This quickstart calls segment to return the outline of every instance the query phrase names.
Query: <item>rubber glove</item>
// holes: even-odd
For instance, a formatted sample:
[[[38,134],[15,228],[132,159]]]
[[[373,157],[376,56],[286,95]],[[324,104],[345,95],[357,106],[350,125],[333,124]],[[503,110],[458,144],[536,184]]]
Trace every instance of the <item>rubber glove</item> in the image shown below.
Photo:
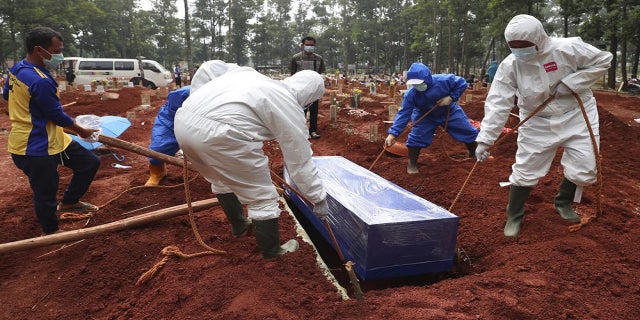
[[[475,154],[478,162],[482,162],[489,158],[490,154],[488,150],[489,150],[490,146],[487,144],[480,142],[479,141],[475,152]]]
[[[396,136],[389,134],[385,140],[385,146],[391,147],[395,142],[396,140]]]
[[[446,106],[450,105],[453,101],[453,99],[449,96],[445,96],[447,97],[441,98],[441,99],[437,101],[436,106]]]
[[[316,216],[320,219],[325,219],[328,215],[329,211],[328,204],[326,198],[321,201],[313,205],[313,211]]]
[[[556,89],[556,93],[555,91],[556,96],[563,96],[572,94],[573,91],[567,86],[563,83],[561,82],[557,85]]]

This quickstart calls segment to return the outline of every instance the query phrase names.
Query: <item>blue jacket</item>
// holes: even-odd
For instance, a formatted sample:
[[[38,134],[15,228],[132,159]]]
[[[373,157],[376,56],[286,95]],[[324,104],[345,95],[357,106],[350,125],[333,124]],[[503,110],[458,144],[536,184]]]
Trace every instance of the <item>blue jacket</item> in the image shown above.
[[[398,137],[405,128],[410,120],[414,123],[423,115],[431,110],[439,100],[447,96],[451,97],[454,101],[448,106],[442,106],[438,107],[422,120],[414,125],[407,141],[407,147],[425,147],[431,144],[433,134],[438,126],[444,126],[446,121],[448,132],[456,139],[466,143],[474,141],[479,131],[472,127],[468,118],[460,106],[456,103],[468,86],[465,79],[452,74],[438,74],[432,75],[429,69],[422,63],[413,63],[407,75],[411,79],[411,74],[418,74],[416,78],[423,79],[428,86],[427,90],[421,92],[413,88],[409,89],[405,95],[400,109],[388,133]]]
[[[152,128],[150,149],[172,156],[180,149],[174,133],[174,120],[177,110],[181,107],[183,103],[190,95],[190,86],[185,86],[169,93],[166,103],[161,107],[157,114]],[[162,162],[158,160],[150,159],[151,163],[158,164]]]

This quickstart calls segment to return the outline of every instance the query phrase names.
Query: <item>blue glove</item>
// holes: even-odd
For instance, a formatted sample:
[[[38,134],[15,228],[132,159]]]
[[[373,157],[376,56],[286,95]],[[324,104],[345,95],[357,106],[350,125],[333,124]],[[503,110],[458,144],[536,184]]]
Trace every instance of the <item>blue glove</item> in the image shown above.
[[[478,144],[476,148],[475,154],[478,162],[482,162],[489,158],[490,154],[488,150],[489,150],[490,146],[487,144],[480,142],[478,142]]]
[[[320,219],[324,219],[328,216],[329,212],[329,209],[328,204],[326,198],[321,201],[315,204],[314,203],[313,210],[314,214]]]

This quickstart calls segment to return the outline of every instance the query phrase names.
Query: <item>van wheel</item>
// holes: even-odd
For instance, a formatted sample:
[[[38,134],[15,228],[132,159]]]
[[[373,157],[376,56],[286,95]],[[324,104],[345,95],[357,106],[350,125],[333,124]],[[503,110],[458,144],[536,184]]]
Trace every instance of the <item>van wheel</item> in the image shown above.
[[[153,82],[146,79],[144,79],[140,77],[135,77],[130,80],[134,85],[141,85],[148,88],[155,90],[158,87]]]
[[[151,89],[155,90],[157,87],[154,83],[145,79],[144,82],[144,86]]]

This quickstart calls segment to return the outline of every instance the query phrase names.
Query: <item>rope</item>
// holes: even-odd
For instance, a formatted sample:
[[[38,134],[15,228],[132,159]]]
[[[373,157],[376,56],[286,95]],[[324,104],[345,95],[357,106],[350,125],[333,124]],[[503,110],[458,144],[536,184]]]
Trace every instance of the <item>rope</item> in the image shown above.
[[[60,220],[69,221],[81,220],[93,217],[93,213],[78,213],[66,212],[61,214],[60,213],[59,218]]]
[[[493,145],[489,147],[489,150],[502,141],[507,136],[511,133],[514,132],[523,124],[540,111],[556,96],[552,95],[548,98],[540,105],[528,116],[517,124],[511,131],[502,135]],[[478,162],[476,162],[470,171],[462,186],[459,191],[454,200],[449,208],[450,213],[453,207],[454,207],[467,184],[476,168]]]
[[[147,282],[153,278],[164,266],[170,259],[175,259],[182,258],[186,259],[206,255],[211,255],[216,253],[207,251],[191,254],[183,254],[177,246],[168,246],[163,248],[161,252],[165,257],[160,261],[155,264],[152,268],[147,271],[137,280],[136,285],[141,285]]]
[[[427,116],[433,111],[435,110],[437,106],[433,106],[429,111],[424,114],[414,122],[409,125],[403,129],[403,131],[395,138],[397,139],[422,120]],[[381,151],[368,170],[371,171],[372,169],[381,157],[383,153],[387,150],[387,148],[386,144],[383,144],[383,150]]]
[[[594,155],[596,160],[597,176],[597,183],[598,189],[596,197],[596,214],[592,216],[585,217],[581,217],[579,224],[569,226],[570,233],[578,230],[585,225],[602,213],[601,202],[603,185],[602,168],[602,164],[601,155],[599,151],[598,145],[595,139],[595,134],[594,134],[582,100],[576,93],[572,92],[572,94],[576,99],[581,109],[582,114],[588,128],[592,145],[594,150]]]
[[[440,144],[444,154],[450,159],[456,162],[464,162],[469,160],[472,158],[467,157],[460,159],[454,158],[449,152],[443,139],[441,139],[442,143]],[[447,112],[447,117],[445,121],[445,123],[443,127],[441,127],[443,134],[447,134],[448,123],[450,116],[450,109],[448,109]]]
[[[320,219],[328,232],[338,255],[341,261],[344,265],[346,271],[349,277],[351,283],[354,289],[354,294],[359,301],[363,300],[364,296],[359,284],[359,282],[351,266],[355,264],[351,261],[346,261],[345,257],[341,249],[333,232],[331,227],[326,218],[324,219]],[[299,191],[292,187],[282,178],[278,175],[271,169],[272,178],[276,180],[284,186],[294,193],[304,201],[313,206],[313,204],[306,196],[302,195]],[[276,182],[272,181],[273,184],[277,186]]]
[[[185,197],[187,205],[190,225],[199,244],[207,250],[198,253],[190,254],[185,254],[181,252],[177,246],[168,246],[162,249],[161,253],[166,256],[162,260],[158,262],[149,270],[142,275],[141,276],[136,283],[136,285],[144,284],[154,277],[167,262],[171,259],[181,258],[185,259],[207,255],[226,254],[226,251],[215,249],[204,243],[198,231],[194,218],[188,179],[189,172],[186,153],[183,158],[183,176],[185,181],[184,185],[185,189]]]

